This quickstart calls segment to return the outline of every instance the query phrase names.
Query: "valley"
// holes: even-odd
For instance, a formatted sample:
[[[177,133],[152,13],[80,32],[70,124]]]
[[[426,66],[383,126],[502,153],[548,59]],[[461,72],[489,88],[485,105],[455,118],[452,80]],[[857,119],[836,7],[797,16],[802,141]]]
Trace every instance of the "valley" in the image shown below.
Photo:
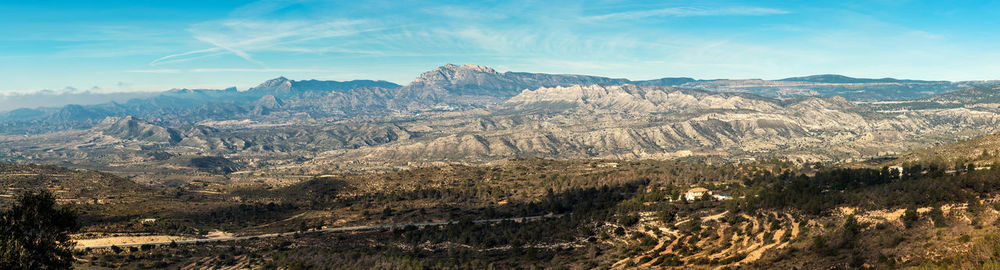
[[[58,204],[78,215],[78,228],[70,235],[75,268],[307,268],[343,264],[367,268],[517,268],[622,269],[813,268],[986,267],[992,256],[969,255],[996,238],[998,185],[996,138],[1000,121],[1000,101],[992,98],[1000,89],[990,83],[865,79],[823,75],[775,81],[696,80],[683,78],[637,81],[590,76],[500,72],[481,65],[447,65],[425,73],[406,86],[376,80],[332,81],[273,79],[248,90],[173,90],[155,96],[118,103],[8,111],[0,137],[0,209],[9,207],[28,191],[50,191]]]
[[[190,159],[197,157],[220,157],[226,161],[225,171],[247,174],[327,174],[342,171],[392,170],[450,163],[483,164],[514,158],[595,159],[690,159],[719,163],[782,159],[800,163],[819,162],[827,163],[850,162],[895,155],[913,149],[996,133],[1000,118],[1000,102],[991,97],[998,90],[988,82],[955,83],[817,76],[774,81],[773,85],[814,89],[788,96],[774,89],[748,92],[739,87],[704,87],[713,81],[670,79],[643,81],[576,75],[558,75],[512,72],[499,73],[488,67],[473,65],[446,65],[425,73],[404,87],[383,81],[295,81],[284,78],[273,79],[248,90],[173,90],[155,97],[120,103],[35,110],[34,117],[21,117],[22,111],[8,111],[0,141],[0,160],[8,162],[35,162],[108,171],[153,170],[166,172],[215,170],[191,165]],[[873,101],[846,99],[837,92],[822,90],[832,85],[873,89],[889,87],[898,91],[910,91],[921,98],[906,100],[878,98]],[[922,91],[913,85],[952,85],[944,90]]]
[[[371,267],[384,263],[429,267],[516,267],[520,266],[586,268],[765,268],[774,266],[804,268],[838,265],[846,267],[980,267],[989,264],[989,256],[969,257],[969,252],[982,251],[996,236],[999,174],[992,168],[958,172],[940,164],[907,162],[900,171],[886,167],[846,169],[777,161],[721,165],[708,165],[686,161],[647,161],[517,159],[489,165],[441,165],[397,171],[315,177],[282,187],[267,185],[190,185],[179,187],[141,187],[113,200],[107,195],[55,192],[61,202],[81,214],[81,230],[72,236],[81,245],[74,251],[78,267],[222,267],[315,267],[336,262]],[[36,179],[25,183],[53,187],[37,179],[60,179],[59,183],[115,183],[116,175],[26,165],[4,169],[6,179]],[[120,184],[93,187],[110,191]],[[977,160],[979,166],[1000,160]],[[86,176],[107,180],[87,180]]]
[[[558,270],[707,269],[1000,269],[1000,79],[996,74],[1000,1],[478,1],[369,1],[293,0],[211,1],[0,1],[0,270],[71,269],[299,270],[306,269],[554,269]]]

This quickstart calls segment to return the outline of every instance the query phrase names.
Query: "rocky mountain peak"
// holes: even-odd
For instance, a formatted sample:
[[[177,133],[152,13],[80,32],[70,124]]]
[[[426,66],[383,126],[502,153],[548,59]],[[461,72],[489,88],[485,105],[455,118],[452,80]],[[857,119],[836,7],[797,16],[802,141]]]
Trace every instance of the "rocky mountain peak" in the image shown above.
[[[468,64],[457,65],[451,64],[447,64],[436,69],[437,70],[445,70],[456,73],[465,72],[474,72],[487,73],[500,74],[494,70],[494,69],[484,65]]]
[[[502,75],[490,67],[480,65],[468,64],[459,65],[447,64],[432,70],[424,73],[414,80],[413,84],[434,85],[455,85],[472,84],[490,78],[500,77]]]
[[[262,83],[257,86],[250,89],[250,91],[290,91],[292,87],[292,81],[282,76],[277,78],[266,81]]]

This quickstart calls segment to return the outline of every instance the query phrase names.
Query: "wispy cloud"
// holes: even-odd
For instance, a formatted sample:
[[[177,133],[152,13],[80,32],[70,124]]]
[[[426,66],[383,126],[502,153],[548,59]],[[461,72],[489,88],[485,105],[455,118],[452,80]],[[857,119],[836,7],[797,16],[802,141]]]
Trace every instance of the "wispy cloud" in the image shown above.
[[[585,17],[589,20],[632,20],[653,17],[684,17],[707,16],[759,16],[787,14],[791,12],[779,9],[756,7],[736,7],[714,8],[682,7],[672,7],[668,8],[649,10],[628,11]]]
[[[263,68],[258,69],[242,68],[201,68],[189,70],[190,72],[203,73],[234,72],[277,72],[300,73],[321,73],[330,72],[329,70],[319,69],[285,69]]]
[[[152,60],[148,65],[155,66],[162,64],[177,63],[191,61],[193,60],[226,54],[227,52],[217,47],[212,48],[203,49],[168,55]]]
[[[106,92],[102,88],[95,86],[86,89],[82,89],[70,86],[68,86],[61,89],[42,89],[38,90],[16,91],[0,91],[0,96],[8,96],[6,97],[19,96],[36,95],[53,96],[65,95],[84,94],[99,93]]]
[[[215,56],[223,54],[231,54],[265,68],[266,64],[255,59],[251,54],[257,51],[278,50],[310,41],[340,37],[354,36],[365,32],[382,30],[365,20],[346,20],[340,19],[323,21],[315,20],[299,20],[295,21],[281,20],[251,19],[228,19],[195,25],[189,31],[195,39],[208,44],[212,47],[163,56],[150,62],[152,66],[169,63],[184,62],[201,58]],[[302,50],[300,46],[296,49]]]
[[[311,78],[327,76],[345,78],[350,74],[404,82],[428,68],[445,63],[477,63],[514,70],[640,77],[671,75],[714,78],[759,76],[775,78],[809,71],[838,72],[842,69],[860,70],[875,63],[912,63],[923,58],[922,63],[987,63],[982,57],[962,57],[967,51],[989,51],[990,45],[985,43],[978,47],[950,46],[960,35],[940,28],[898,27],[869,12],[846,11],[839,5],[803,8],[795,4],[713,1],[667,5],[636,1],[518,1],[447,3],[264,0],[237,7],[221,17],[216,9],[192,20],[179,20],[166,30],[161,24],[116,24],[109,27],[54,27],[40,34],[8,35],[0,41],[28,40],[66,34],[49,48],[39,48],[39,55],[73,57],[102,64],[111,62],[101,58],[127,59],[128,65],[107,66],[108,74],[130,75],[146,84],[133,87],[175,86],[179,78],[200,78],[211,73],[220,80],[235,78],[248,82],[266,73],[298,73]],[[908,48],[885,51],[905,43]],[[61,50],[60,54],[49,54],[49,49]],[[75,82],[44,86],[50,88]],[[26,57],[6,62],[23,62]]]
[[[293,69],[281,68],[197,68],[193,69],[158,69],[136,70],[126,70],[127,73],[141,73],[164,74],[187,73],[217,73],[232,72],[236,73],[245,72],[258,72],[262,73],[271,72],[303,73],[323,73],[330,72],[330,70],[322,69],[305,69],[297,68]]]
[[[222,41],[218,41],[210,37],[195,37],[199,40],[208,43],[212,45],[216,48],[224,50],[229,52],[245,60],[259,65],[264,67],[263,63],[252,58],[247,52],[242,49],[238,47],[231,46],[226,42]]]
[[[133,73],[155,73],[159,74],[174,73],[178,73],[182,71],[178,69],[149,69],[145,70],[128,70],[124,72]]]
[[[458,6],[437,6],[425,8],[421,11],[433,16],[445,16],[455,18],[473,20],[495,20],[508,18],[508,15],[500,12],[491,11],[479,9],[475,9]]]

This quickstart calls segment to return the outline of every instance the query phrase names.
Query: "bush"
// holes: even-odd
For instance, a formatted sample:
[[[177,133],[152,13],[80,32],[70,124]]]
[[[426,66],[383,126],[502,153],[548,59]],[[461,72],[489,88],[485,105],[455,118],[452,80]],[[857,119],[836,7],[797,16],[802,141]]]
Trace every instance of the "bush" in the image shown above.
[[[627,227],[632,226],[638,223],[640,219],[640,217],[636,214],[632,214],[628,215],[625,215],[620,217],[618,222],[622,225]]]
[[[904,214],[901,218],[902,221],[906,228],[912,228],[915,223],[919,220],[919,215],[915,207],[914,206],[910,206],[905,210]]]
[[[947,221],[940,207],[932,207],[932,208],[929,213],[928,213],[931,219],[934,223],[935,227],[946,227],[947,225]]]
[[[36,192],[29,192],[22,195],[17,200],[9,209],[0,213],[0,269],[62,269],[69,268],[74,260],[72,255],[73,243],[70,239],[68,233],[78,229],[76,214],[69,208],[56,206],[55,197],[47,191]]]

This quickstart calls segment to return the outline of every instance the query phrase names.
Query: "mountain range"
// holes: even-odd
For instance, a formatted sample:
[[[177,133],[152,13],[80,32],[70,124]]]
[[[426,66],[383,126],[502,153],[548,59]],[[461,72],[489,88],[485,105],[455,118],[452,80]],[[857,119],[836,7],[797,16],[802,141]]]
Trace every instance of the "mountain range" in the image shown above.
[[[245,91],[238,91],[234,88],[218,90],[194,89],[177,89],[160,93],[110,94],[77,93],[61,101],[49,92],[36,95],[8,95],[3,97],[4,108],[12,109],[0,115],[3,125],[3,133],[26,133],[92,126],[107,116],[138,116],[171,125],[196,123],[200,120],[225,118],[228,113],[234,119],[266,114],[284,105],[286,99],[291,110],[305,110],[325,116],[350,116],[360,113],[380,113],[451,108],[483,107],[499,104],[525,90],[547,87],[578,85],[610,85],[631,84],[649,86],[672,86],[721,92],[746,92],[768,97],[841,96],[850,100],[870,101],[915,99],[977,85],[990,85],[994,82],[960,82],[883,79],[862,79],[836,75],[821,75],[773,80],[699,80],[681,77],[639,81],[617,78],[581,75],[565,75],[518,72],[498,72],[486,66],[448,64],[422,74],[405,87],[387,81],[365,80],[344,81],[292,80],[282,77],[269,80]],[[60,107],[28,108],[40,104],[33,99],[45,100],[51,104],[65,103],[74,100],[81,102]],[[100,104],[90,104],[103,98],[112,101]]]
[[[318,170],[333,168],[358,169],[453,162],[483,162],[522,157],[638,159],[700,158],[721,162],[778,158],[801,162],[823,162],[883,156],[938,142],[969,138],[995,132],[1000,121],[1000,100],[993,98],[999,90],[992,82],[958,82],[852,78],[838,75],[822,75],[774,80],[697,80],[689,78],[667,78],[643,81],[580,75],[498,72],[482,65],[446,65],[424,73],[404,87],[387,81],[298,81],[280,77],[243,91],[232,88],[219,90],[181,89],[123,102],[8,111],[0,120],[0,159],[12,162],[82,162],[98,167],[110,164],[151,164],[170,157],[218,156],[227,158],[249,169],[290,165]]]

